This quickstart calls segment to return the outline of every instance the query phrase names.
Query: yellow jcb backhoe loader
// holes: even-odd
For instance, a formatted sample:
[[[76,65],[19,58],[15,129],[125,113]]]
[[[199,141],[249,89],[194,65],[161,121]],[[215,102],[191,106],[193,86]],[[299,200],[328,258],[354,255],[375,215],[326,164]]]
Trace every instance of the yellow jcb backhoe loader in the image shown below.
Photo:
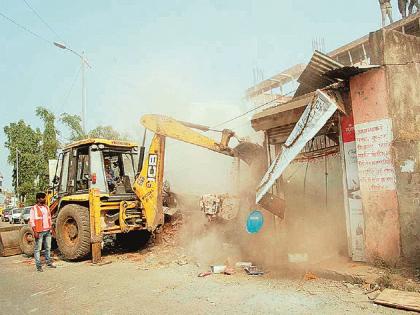
[[[208,127],[177,121],[171,118],[157,115],[145,115],[140,119],[143,126],[154,133],[147,155],[144,146],[146,131],[139,151],[136,143],[121,141],[98,139],[89,139],[76,142],[65,147],[58,161],[53,186],[48,195],[48,201],[53,217],[53,224],[58,248],[66,260],[81,259],[91,254],[94,263],[101,260],[101,246],[104,235],[115,234],[118,241],[135,241],[157,231],[165,223],[162,202],[162,194],[165,154],[165,141],[168,137],[205,148],[221,154],[240,158],[249,164],[265,159],[265,152],[261,146],[247,142],[239,141],[239,145],[233,149],[229,145],[230,139],[236,135],[230,130],[223,130],[220,143],[190,128],[206,131]],[[26,253],[33,254],[33,240],[31,231],[28,227],[21,230],[20,237],[21,248]]]

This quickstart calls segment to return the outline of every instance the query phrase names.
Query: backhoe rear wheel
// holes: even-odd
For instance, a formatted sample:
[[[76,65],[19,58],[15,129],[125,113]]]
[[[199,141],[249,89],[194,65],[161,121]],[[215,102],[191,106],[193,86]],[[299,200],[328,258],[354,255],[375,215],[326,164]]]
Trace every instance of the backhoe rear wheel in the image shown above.
[[[21,250],[25,255],[29,256],[33,256],[34,254],[35,240],[32,228],[28,226],[25,226],[20,229],[19,234],[19,245]]]
[[[66,260],[77,260],[86,257],[90,252],[90,232],[89,213],[88,208],[75,204],[68,204],[61,209],[58,215],[56,223],[56,237],[58,248]]]

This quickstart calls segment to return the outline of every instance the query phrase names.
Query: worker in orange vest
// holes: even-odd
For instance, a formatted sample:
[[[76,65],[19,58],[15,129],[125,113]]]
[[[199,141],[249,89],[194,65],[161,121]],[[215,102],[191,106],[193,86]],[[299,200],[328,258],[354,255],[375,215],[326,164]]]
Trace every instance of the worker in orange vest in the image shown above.
[[[43,271],[41,262],[40,258],[40,254],[43,243],[44,245],[46,263],[49,268],[56,268],[52,261],[51,256],[51,233],[52,225],[51,214],[49,208],[46,204],[46,194],[42,192],[36,193],[36,204],[31,208],[30,213],[30,225],[34,233],[35,241],[34,255],[36,267],[37,271],[41,272]]]

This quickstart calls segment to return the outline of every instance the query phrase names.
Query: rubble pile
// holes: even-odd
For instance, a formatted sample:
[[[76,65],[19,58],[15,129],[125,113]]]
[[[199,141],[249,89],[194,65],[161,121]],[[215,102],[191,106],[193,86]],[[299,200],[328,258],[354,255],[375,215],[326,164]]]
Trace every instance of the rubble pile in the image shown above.
[[[169,219],[168,220],[163,227],[161,233],[161,238],[165,244],[169,245],[174,246],[178,244],[177,232],[181,229],[183,222],[183,216],[179,212],[174,216],[173,216]]]

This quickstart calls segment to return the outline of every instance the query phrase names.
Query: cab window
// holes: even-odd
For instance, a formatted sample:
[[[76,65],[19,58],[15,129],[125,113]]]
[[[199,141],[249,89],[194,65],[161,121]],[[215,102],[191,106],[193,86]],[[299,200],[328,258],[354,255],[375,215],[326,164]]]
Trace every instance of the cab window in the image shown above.
[[[67,188],[68,175],[69,165],[69,152],[65,152],[63,158],[63,162],[62,166],[60,179],[59,192],[66,192]]]
[[[102,152],[100,150],[91,148],[90,150],[91,170],[91,177],[93,178],[91,182],[91,188],[95,188],[102,192],[106,193],[107,189],[104,174],[105,171],[104,168]]]
[[[88,190],[89,188],[89,158],[88,149],[86,148],[82,148],[77,151],[77,161],[76,186],[76,191],[81,191]]]

